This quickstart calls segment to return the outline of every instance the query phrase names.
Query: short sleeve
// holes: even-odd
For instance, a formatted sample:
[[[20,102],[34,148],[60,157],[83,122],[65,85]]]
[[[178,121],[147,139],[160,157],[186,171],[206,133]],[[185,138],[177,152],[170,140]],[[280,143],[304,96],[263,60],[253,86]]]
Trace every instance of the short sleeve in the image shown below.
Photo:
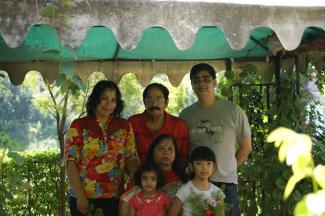
[[[181,200],[182,203],[185,203],[185,201],[188,196],[188,190],[186,186],[187,185],[184,185],[177,191],[176,196],[177,197]]]
[[[75,160],[78,164],[78,162],[81,158],[80,154],[83,143],[82,135],[82,131],[79,124],[77,120],[76,120],[74,121],[73,121],[66,135],[64,153],[64,160],[66,161],[71,160]]]
[[[244,139],[242,138],[250,137],[251,135],[251,131],[248,119],[246,114],[242,109],[241,107],[237,105],[236,114],[236,139],[239,140]]]
[[[137,206],[136,201],[136,195],[138,194],[136,194],[128,201],[129,205],[133,208],[136,209]]]

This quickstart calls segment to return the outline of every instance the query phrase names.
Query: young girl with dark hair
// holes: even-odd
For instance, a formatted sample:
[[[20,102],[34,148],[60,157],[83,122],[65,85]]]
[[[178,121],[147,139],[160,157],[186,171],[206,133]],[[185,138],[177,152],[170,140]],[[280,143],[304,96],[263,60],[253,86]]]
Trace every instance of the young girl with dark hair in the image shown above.
[[[129,205],[131,206],[129,216],[164,216],[168,210],[170,206],[170,198],[164,193],[158,190],[160,188],[164,185],[164,176],[162,170],[158,165],[149,163],[145,163],[137,169],[134,175],[134,180],[136,185],[142,188],[142,190],[134,195],[129,201]]]

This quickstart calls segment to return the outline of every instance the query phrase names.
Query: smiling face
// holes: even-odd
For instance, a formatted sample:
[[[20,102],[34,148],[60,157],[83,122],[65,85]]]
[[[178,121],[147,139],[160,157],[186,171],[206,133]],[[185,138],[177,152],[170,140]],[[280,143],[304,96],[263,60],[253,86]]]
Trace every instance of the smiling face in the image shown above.
[[[175,150],[174,145],[172,139],[166,138],[168,139],[164,139],[155,147],[154,152],[154,162],[158,165],[164,170],[170,170],[172,169],[172,165],[175,159]]]
[[[116,91],[112,89],[107,88],[101,95],[99,99],[99,103],[96,107],[96,111],[95,112],[97,119],[104,121],[108,119],[114,111],[116,107]]]
[[[157,175],[155,171],[148,171],[143,173],[141,177],[141,182],[142,188],[143,190],[145,195],[152,195],[156,192],[157,184],[158,178],[157,180]]]
[[[169,101],[164,98],[164,95],[160,88],[154,87],[150,89],[149,89],[148,93],[145,99],[144,100],[145,107],[149,115],[156,116],[163,115],[165,110],[166,109]]]
[[[194,163],[190,163],[190,168],[193,173],[194,171],[194,178],[195,178],[202,181],[207,181],[214,171],[215,167],[215,165],[213,162],[213,161],[200,160],[196,160],[192,162]]]
[[[192,78],[191,82],[193,91],[194,91],[198,98],[202,98],[208,96],[213,96],[215,95],[216,79],[211,76],[208,71],[200,71]]]

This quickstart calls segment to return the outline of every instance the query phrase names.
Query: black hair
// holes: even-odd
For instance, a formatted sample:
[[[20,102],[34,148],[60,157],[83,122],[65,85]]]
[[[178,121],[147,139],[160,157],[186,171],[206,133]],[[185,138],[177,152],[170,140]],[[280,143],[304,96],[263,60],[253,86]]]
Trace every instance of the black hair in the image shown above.
[[[210,148],[203,146],[198,146],[200,147],[196,147],[192,152],[190,158],[190,163],[194,164],[192,163],[195,161],[201,160],[208,161],[212,161],[215,165],[216,161],[216,158],[214,153]]]
[[[184,164],[181,159],[180,154],[176,140],[173,135],[167,134],[162,134],[158,136],[152,141],[147,154],[146,161],[148,163],[155,163],[154,158],[154,151],[157,145],[159,145],[163,140],[167,139],[171,139],[175,150],[175,158],[172,164],[172,170],[176,172],[181,178],[182,181],[184,182],[188,181],[189,177],[185,172],[185,168]]]
[[[113,112],[112,115],[114,117],[120,117],[124,107],[124,102],[121,97],[121,93],[118,87],[113,81],[107,80],[101,80],[95,85],[91,93],[88,98],[86,105],[87,115],[90,116],[95,116],[96,107],[100,102],[100,97],[105,90],[110,89],[115,91],[116,95],[116,107]]]
[[[144,173],[149,172],[155,172],[157,177],[157,183],[156,187],[157,189],[162,187],[165,183],[164,176],[162,169],[157,165],[153,163],[144,163],[144,164],[139,166],[137,170],[135,171],[134,176],[134,180],[135,184],[143,188],[141,180]]]
[[[195,65],[191,68],[190,75],[190,80],[192,80],[195,75],[202,71],[207,71],[212,78],[215,79],[216,79],[216,73],[214,69],[211,65],[204,63],[200,63]]]
[[[162,91],[162,92],[164,96],[165,101],[167,101],[169,96],[169,92],[168,88],[163,85],[159,83],[152,83],[147,86],[146,87],[143,92],[143,101],[145,104],[145,99],[146,99],[150,90],[150,89],[157,88]]]

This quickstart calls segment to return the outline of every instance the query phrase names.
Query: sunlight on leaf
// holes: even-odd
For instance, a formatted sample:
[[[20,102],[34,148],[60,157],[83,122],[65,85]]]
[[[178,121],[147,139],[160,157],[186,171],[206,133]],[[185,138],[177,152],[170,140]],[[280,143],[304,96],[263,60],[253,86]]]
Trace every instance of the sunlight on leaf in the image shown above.
[[[311,175],[313,171],[312,170],[311,166],[310,166],[312,161],[311,154],[307,154],[309,155],[301,155],[296,159],[295,163],[292,164],[292,169],[294,173],[300,173],[298,172],[305,173],[307,175]]]
[[[298,174],[294,174],[294,175],[289,178],[291,179],[289,179],[284,192],[284,199],[287,199],[290,195],[294,188],[297,183],[305,177],[306,177],[306,175],[299,173]]]
[[[306,202],[306,198],[303,199],[297,203],[296,207],[295,205],[294,214],[296,216],[309,216],[309,215],[311,216],[311,214],[308,213],[308,210]]]
[[[295,134],[292,138],[291,142],[288,142],[287,144],[286,161],[287,165],[291,165],[296,161],[299,156],[302,156],[306,158],[306,159],[310,159],[311,157],[311,153],[312,143],[310,137],[306,136],[308,135],[300,134]]]
[[[309,211],[310,212],[316,215],[321,215],[325,213],[325,190],[321,190],[316,193],[307,195],[306,200],[306,204]]]
[[[279,154],[278,154],[280,162],[283,162],[286,158],[286,161],[287,165],[291,165],[297,160],[299,156],[303,155],[307,159],[311,157],[310,155],[311,153],[312,142],[309,136],[303,134],[299,134],[295,132],[292,130],[286,128],[280,127],[275,130],[268,136],[267,141],[270,142],[274,142],[275,147],[279,148]]]
[[[271,133],[267,138],[267,142],[275,142],[275,147],[280,147],[280,146],[284,141],[288,139],[288,137],[292,137],[295,133],[295,132],[289,129],[282,127],[280,127],[271,132]]]
[[[325,189],[325,166],[323,165],[320,165],[316,166],[316,167],[314,171],[314,175],[316,180],[320,186],[324,189]]]

